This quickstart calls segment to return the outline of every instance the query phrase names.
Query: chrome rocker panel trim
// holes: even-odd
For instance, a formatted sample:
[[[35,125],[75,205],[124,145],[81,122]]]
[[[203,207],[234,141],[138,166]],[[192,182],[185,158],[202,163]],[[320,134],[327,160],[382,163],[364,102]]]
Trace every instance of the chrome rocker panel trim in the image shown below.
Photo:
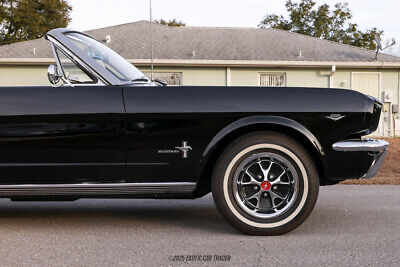
[[[335,151],[348,152],[368,152],[373,153],[374,159],[370,167],[367,172],[362,178],[366,179],[375,177],[379,170],[381,166],[388,151],[389,143],[384,140],[368,139],[363,140],[351,140],[341,141],[333,144],[332,146]]]
[[[191,193],[195,190],[196,183],[182,182],[176,182],[174,183],[102,183],[96,184],[92,183],[82,184],[48,184],[4,185],[0,185],[0,197],[25,196],[54,196],[59,195],[70,196],[114,195],[134,195],[157,194],[174,194]]]

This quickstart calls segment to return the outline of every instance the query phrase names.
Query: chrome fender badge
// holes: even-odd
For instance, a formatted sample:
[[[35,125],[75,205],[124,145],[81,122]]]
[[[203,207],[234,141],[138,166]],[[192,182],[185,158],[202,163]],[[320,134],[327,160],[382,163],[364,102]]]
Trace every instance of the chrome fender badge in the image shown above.
[[[158,152],[160,154],[177,154],[181,152],[182,152],[182,157],[184,158],[188,158],[188,154],[191,149],[192,151],[192,148],[193,147],[189,146],[187,141],[183,141],[181,147],[175,147],[175,149],[159,149]]]
[[[176,147],[174,148],[182,151],[182,154],[183,158],[187,158],[188,156],[188,152],[193,149],[192,148],[190,145],[189,147],[187,141],[183,141],[182,143],[182,147]]]

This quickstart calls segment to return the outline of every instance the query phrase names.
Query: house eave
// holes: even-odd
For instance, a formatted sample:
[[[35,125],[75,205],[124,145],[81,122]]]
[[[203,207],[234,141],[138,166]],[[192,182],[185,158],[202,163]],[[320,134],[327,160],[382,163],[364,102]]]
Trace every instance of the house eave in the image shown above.
[[[266,67],[283,68],[281,67],[294,68],[300,67],[307,68],[328,68],[335,65],[338,68],[400,68],[400,62],[383,62],[379,61],[367,62],[351,62],[329,61],[275,61],[253,60],[208,60],[186,59],[154,59],[154,66],[190,66],[194,67],[198,66],[205,67]],[[0,58],[0,65],[43,65],[54,64],[55,60],[52,58]],[[128,59],[129,62],[137,66],[150,66],[151,62],[149,59]]]
[[[154,65],[159,66],[198,66],[221,67],[273,67],[277,68],[282,67],[294,68],[299,67],[305,67],[309,68],[320,67],[329,68],[334,65],[338,68],[400,68],[400,62],[348,62],[326,61],[268,61],[246,60],[191,60],[169,59],[154,59]],[[130,59],[129,62],[138,66],[148,66],[152,63],[147,59]]]
[[[55,62],[54,58],[0,58],[0,65],[43,65],[54,64]]]

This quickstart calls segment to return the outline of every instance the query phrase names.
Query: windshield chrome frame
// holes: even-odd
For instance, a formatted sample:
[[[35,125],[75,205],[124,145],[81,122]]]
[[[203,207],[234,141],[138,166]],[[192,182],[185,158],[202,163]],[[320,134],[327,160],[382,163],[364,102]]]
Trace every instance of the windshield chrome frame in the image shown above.
[[[74,45],[74,43],[64,34],[71,33],[78,33],[102,43],[98,40],[97,40],[91,36],[81,32],[63,28],[58,28],[60,29],[55,29],[48,32],[45,38],[51,42],[63,51],[70,56],[83,67],[96,77],[100,81],[107,85],[120,85],[137,84],[130,82],[122,81],[106,70],[97,65],[94,59],[93,59],[88,55],[84,53]],[[149,83],[153,83],[150,80]]]
[[[62,79],[64,83],[68,86],[73,86],[77,85],[77,84],[71,83],[66,77],[59,58],[56,51],[56,48],[60,50],[65,55],[69,58],[81,68],[88,72],[97,79],[97,83],[78,84],[82,86],[88,86],[105,85],[109,84],[106,80],[95,72],[89,65],[84,62],[78,57],[71,52],[71,50],[66,47],[61,43],[51,36],[47,35],[46,39],[50,41],[53,54],[57,64],[57,67],[58,73],[62,75]]]

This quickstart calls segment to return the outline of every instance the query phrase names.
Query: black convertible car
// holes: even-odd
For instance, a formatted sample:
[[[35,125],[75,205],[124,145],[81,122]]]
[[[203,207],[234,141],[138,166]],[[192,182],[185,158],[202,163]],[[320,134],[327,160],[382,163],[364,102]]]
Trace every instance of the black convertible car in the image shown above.
[[[49,66],[48,77],[53,86],[41,87],[0,87],[0,196],[14,200],[74,200],[80,198],[198,198],[212,192],[217,207],[230,224],[245,233],[260,235],[272,235],[285,233],[300,225],[311,212],[316,202],[320,185],[332,185],[346,179],[373,177],[380,168],[389,144],[385,141],[362,138],[376,130],[380,117],[382,105],[378,100],[354,91],[338,89],[300,88],[166,86],[160,81],[152,81],[137,69],[105,45],[85,34],[65,29],[54,29],[45,36],[50,42],[57,64]]]

